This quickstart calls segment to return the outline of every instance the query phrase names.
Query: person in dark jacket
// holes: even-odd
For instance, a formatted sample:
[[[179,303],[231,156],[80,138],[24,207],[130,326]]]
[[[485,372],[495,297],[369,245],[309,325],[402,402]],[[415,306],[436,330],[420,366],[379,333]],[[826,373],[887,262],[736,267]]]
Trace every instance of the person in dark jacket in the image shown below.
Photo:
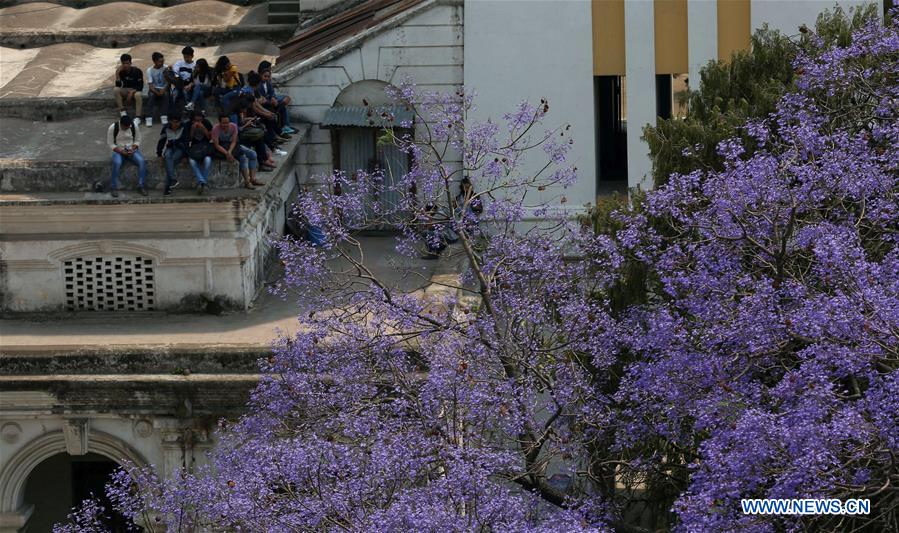
[[[291,102],[290,96],[280,95],[275,92],[271,78],[272,74],[271,69],[271,63],[267,61],[262,61],[259,66],[259,73],[261,80],[257,91],[264,100],[265,106],[276,111],[281,119],[282,128],[281,133],[292,134],[298,133],[298,131],[290,125],[288,106]]]
[[[162,130],[156,147],[157,157],[164,161],[166,172],[166,183],[163,195],[170,195],[172,191],[179,183],[176,177],[175,165],[187,156],[190,135],[180,116],[173,116]]]
[[[116,102],[120,115],[126,115],[125,104],[130,104],[133,102],[135,106],[135,117],[133,121],[135,125],[139,125],[142,114],[142,93],[144,84],[142,71],[138,68],[132,66],[132,57],[128,54],[122,54],[120,58],[121,65],[116,69],[114,94]]]
[[[206,193],[208,178],[212,169],[212,159],[213,147],[211,141],[212,123],[200,112],[193,110],[190,114],[190,145],[188,157],[188,161],[197,179],[197,189],[199,196]]]

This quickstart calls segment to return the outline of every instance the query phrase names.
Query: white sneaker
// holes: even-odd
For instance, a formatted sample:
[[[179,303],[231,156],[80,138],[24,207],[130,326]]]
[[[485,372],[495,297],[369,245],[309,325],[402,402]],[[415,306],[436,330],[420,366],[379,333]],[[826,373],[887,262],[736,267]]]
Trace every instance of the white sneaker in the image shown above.
[[[161,124],[163,125],[167,125],[168,121],[168,119],[166,115],[162,115],[161,118]]]
[[[126,116],[127,114],[128,113],[124,110],[121,110],[120,112],[120,116]]]
[[[190,102],[185,105],[184,110],[189,112],[194,110],[194,106],[193,102]]]
[[[285,151],[280,149],[276,149],[275,148],[274,153],[279,156],[283,156],[287,155],[288,152]]]
[[[147,117],[145,123],[147,128],[152,127],[153,123],[153,121],[152,117]]]
[[[141,123],[141,119],[139,117],[135,117],[133,120],[133,124],[138,127]]]

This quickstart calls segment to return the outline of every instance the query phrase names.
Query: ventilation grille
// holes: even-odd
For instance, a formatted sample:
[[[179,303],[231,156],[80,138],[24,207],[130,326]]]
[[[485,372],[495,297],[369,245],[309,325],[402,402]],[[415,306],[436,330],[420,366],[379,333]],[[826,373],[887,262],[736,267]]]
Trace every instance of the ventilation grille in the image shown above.
[[[141,311],[153,309],[155,300],[155,277],[152,259],[139,256],[125,256],[121,257],[94,257],[74,258],[63,263],[67,308],[71,311],[89,310],[94,311]]]

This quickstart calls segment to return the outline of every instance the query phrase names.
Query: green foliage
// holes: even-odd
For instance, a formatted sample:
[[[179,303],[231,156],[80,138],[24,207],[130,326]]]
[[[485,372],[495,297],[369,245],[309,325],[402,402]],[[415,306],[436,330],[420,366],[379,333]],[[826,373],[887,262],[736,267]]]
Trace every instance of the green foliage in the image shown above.
[[[813,36],[807,28],[799,28],[799,37],[794,40],[766,27],[757,31],[752,37],[750,50],[737,52],[729,59],[710,63],[700,71],[701,84],[687,96],[688,110],[686,118],[659,119],[655,127],[646,126],[643,138],[647,141],[653,163],[653,179],[656,187],[665,184],[671,172],[687,173],[697,170],[722,170],[723,161],[717,153],[717,145],[727,138],[742,137],[749,156],[755,146],[740,128],[747,120],[765,117],[775,109],[776,104],[785,93],[794,89],[794,61],[800,51]],[[821,39],[825,45],[836,44],[843,47],[850,43],[852,29],[860,26],[869,18],[878,16],[876,6],[868,4],[865,8],[853,10],[851,17],[839,8],[818,16],[814,36]]]

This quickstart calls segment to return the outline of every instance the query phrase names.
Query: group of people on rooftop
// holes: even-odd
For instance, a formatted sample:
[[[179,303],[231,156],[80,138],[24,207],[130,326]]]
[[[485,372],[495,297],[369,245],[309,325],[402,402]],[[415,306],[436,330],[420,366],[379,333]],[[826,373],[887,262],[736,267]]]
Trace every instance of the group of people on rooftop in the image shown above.
[[[138,192],[144,196],[148,195],[145,183],[147,164],[140,150],[142,141],[141,122],[149,129],[157,118],[162,128],[156,146],[156,157],[165,165],[166,179],[163,195],[170,195],[179,184],[175,168],[180,161],[187,159],[196,178],[198,195],[206,192],[214,158],[238,163],[244,186],[249,190],[265,184],[257,180],[257,171],[271,171],[277,166],[274,157],[287,154],[278,147],[299,131],[291,127],[288,109],[290,97],[276,93],[271,80],[271,63],[262,60],[256,71],[249,71],[244,77],[226,56],[219,57],[211,69],[206,59],[194,59],[194,49],[187,45],[182,51],[182,58],[169,67],[162,53],[154,52],[151,57],[153,65],[144,72],[132,65],[132,56],[124,53],[116,70],[114,94],[120,118],[107,129],[107,143],[112,151],[112,174],[109,188],[113,198],[118,196],[118,178],[123,165],[128,162],[138,167]],[[210,98],[214,103],[218,119],[214,126],[206,117]],[[136,111],[132,118],[125,109],[132,104]],[[144,113],[144,88],[146,79],[146,113]]]

